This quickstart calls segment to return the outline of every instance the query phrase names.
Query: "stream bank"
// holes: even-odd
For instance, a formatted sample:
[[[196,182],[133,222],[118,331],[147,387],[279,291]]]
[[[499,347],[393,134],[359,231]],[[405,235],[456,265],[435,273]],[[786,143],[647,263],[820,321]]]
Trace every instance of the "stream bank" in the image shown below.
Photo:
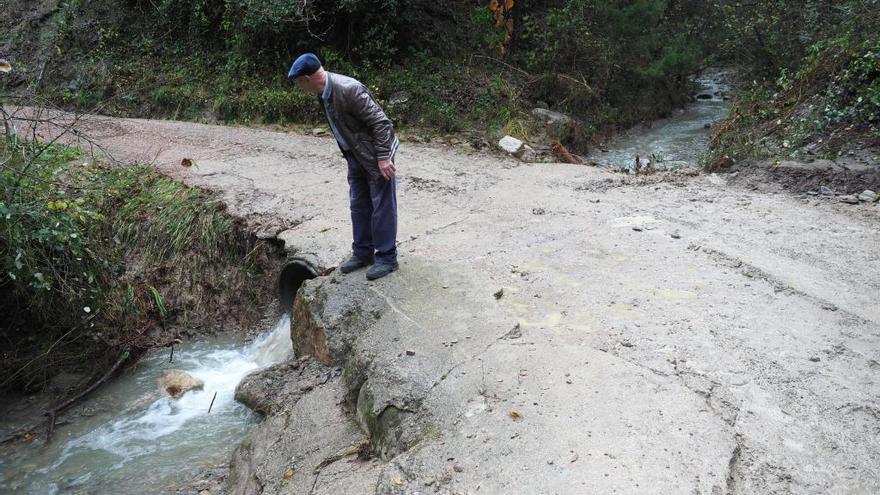
[[[254,422],[253,414],[233,401],[234,388],[245,373],[282,359],[291,349],[284,341],[290,318],[282,318],[275,297],[278,273],[285,262],[278,243],[256,235],[259,223],[231,215],[213,192],[188,186],[160,174],[151,167],[138,164],[122,167],[82,155],[78,149],[56,146],[28,166],[38,182],[20,181],[32,200],[50,199],[48,207],[34,215],[16,203],[5,203],[3,222],[16,226],[5,229],[7,246],[17,247],[27,269],[33,271],[42,246],[37,242],[19,244],[14,234],[50,217],[57,231],[51,239],[72,253],[70,258],[51,257],[53,277],[46,284],[58,303],[40,306],[27,303],[28,292],[4,283],[4,306],[11,308],[3,322],[4,388],[1,419],[0,491],[23,493],[105,492],[142,494],[151,481],[167,484],[180,478],[182,472],[210,462],[226,462],[228,440],[244,433]],[[204,389],[187,393],[177,400],[160,397],[156,381],[160,369],[183,368],[204,382]],[[78,269],[95,287],[80,300]],[[46,340],[52,344],[34,356],[46,359],[46,365],[24,352]],[[119,367],[107,371],[104,357],[120,352]],[[48,309],[40,321],[27,313],[35,307]],[[26,363],[22,376],[31,380],[8,381],[20,371],[16,363]],[[73,323],[50,316],[68,314]],[[69,356],[81,354],[81,360],[71,362]],[[258,336],[248,347],[240,343]],[[58,411],[52,421],[46,413]],[[187,435],[201,442],[182,440]]]

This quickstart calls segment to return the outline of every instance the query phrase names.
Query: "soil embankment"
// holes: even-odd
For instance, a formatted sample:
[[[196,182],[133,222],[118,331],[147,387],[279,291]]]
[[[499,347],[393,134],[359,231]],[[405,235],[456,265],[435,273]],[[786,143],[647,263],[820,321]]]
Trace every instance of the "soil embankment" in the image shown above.
[[[308,280],[298,297],[295,341],[325,363],[298,363],[266,372],[282,402],[263,397],[268,417],[245,441],[234,459],[230,487],[234,493],[369,492],[565,492],[693,492],[716,493],[876,491],[878,386],[875,379],[880,343],[880,286],[877,282],[878,204],[847,205],[821,197],[731,187],[725,175],[679,173],[637,179],[578,165],[523,163],[434,146],[404,145],[399,159],[401,271],[370,285],[358,273]],[[324,267],[345,258],[350,244],[344,167],[332,140],[248,129],[169,122],[97,118],[88,123],[104,145],[120,159],[154,160],[165,173],[221,192],[232,210],[285,242],[288,251],[314,254]],[[371,450],[378,456],[361,462],[356,454]],[[181,158],[192,158],[196,166],[181,169]]]

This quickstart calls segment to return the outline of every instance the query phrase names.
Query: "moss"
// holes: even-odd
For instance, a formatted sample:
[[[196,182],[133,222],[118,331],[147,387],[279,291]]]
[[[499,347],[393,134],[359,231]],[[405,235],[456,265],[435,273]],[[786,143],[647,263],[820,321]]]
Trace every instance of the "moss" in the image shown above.
[[[371,444],[374,450],[383,460],[389,460],[397,454],[408,449],[411,442],[404,441],[401,437],[400,427],[408,416],[413,414],[390,404],[385,407],[377,414],[374,412],[375,400],[368,381],[361,386],[358,396],[356,410],[356,417],[362,429],[369,435]]]

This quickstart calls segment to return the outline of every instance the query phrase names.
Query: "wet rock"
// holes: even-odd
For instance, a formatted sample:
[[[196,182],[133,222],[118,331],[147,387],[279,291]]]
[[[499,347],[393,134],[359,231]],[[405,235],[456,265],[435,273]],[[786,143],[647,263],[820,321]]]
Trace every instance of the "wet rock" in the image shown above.
[[[178,398],[184,393],[193,389],[202,389],[204,385],[203,381],[194,377],[183,371],[178,369],[171,369],[164,372],[158,380],[160,392],[165,395],[174,398]]]
[[[313,360],[309,359],[302,361],[293,359],[250,374],[243,378],[235,390],[235,400],[243,404],[252,410],[262,415],[267,416],[279,411],[286,405],[292,404],[298,401],[304,393],[340,374],[339,371],[328,368]]]
[[[876,202],[878,198],[878,194],[870,190],[866,190],[857,196],[859,200],[865,202]]]
[[[839,197],[839,201],[844,203],[851,204],[857,204],[859,203],[859,199],[857,196],[853,195],[845,195]]]

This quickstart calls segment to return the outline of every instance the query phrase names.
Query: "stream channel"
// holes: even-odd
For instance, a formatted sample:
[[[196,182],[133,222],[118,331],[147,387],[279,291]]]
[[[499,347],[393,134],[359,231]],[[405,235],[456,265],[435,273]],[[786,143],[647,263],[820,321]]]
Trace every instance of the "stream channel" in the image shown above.
[[[232,451],[259,417],[234,400],[234,390],[241,379],[252,371],[282,361],[292,353],[289,318],[285,317],[249,345],[228,341],[204,341],[178,346],[171,364],[167,349],[154,352],[140,362],[135,372],[123,375],[101,388],[85,401],[85,410],[95,412],[58,427],[48,447],[39,441],[19,446],[0,457],[0,493],[33,494],[139,494],[164,492],[199,468],[226,464]],[[618,170],[631,171],[636,157],[653,159],[656,169],[695,166],[707,147],[708,127],[725,117],[729,109],[727,98],[729,71],[711,69],[695,79],[698,87],[694,102],[667,119],[633,129],[614,140],[607,151],[595,151],[589,159]],[[181,369],[204,381],[203,390],[186,392],[178,401],[159,395],[157,381],[162,372],[172,368]],[[217,395],[210,413],[207,412],[215,391]]]
[[[198,468],[227,462],[231,452],[258,418],[254,413],[234,400],[234,391],[241,378],[255,370],[282,361],[292,353],[289,316],[283,316],[275,326],[247,345],[221,340],[197,342],[178,346],[170,363],[168,349],[158,350],[139,362],[135,372],[121,375],[94,393],[86,402],[86,413],[74,419],[71,424],[57,427],[51,442],[45,447],[40,439],[30,444],[20,444],[15,450],[0,457],[0,493],[44,495],[59,494],[139,494],[163,492],[181,480],[182,473],[193,472]],[[166,369],[180,369],[204,381],[204,389],[189,391],[176,400],[159,394],[158,378]]]

